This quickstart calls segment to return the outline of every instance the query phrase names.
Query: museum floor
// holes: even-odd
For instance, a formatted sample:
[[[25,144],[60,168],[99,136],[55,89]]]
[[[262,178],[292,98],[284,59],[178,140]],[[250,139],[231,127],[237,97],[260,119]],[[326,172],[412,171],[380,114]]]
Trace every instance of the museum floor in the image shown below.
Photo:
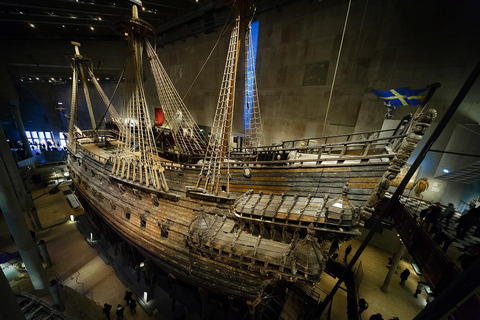
[[[59,277],[63,280],[65,293],[64,297],[67,309],[65,314],[72,319],[103,319],[102,313],[102,307],[105,302],[115,306],[119,304],[124,304],[123,295],[127,289],[117,277],[113,268],[105,264],[94,249],[85,241],[84,236],[77,230],[76,223],[69,220],[70,213],[77,215],[82,212],[72,210],[66,200],[66,196],[61,192],[54,195],[46,194],[35,201],[42,224],[50,226],[37,234],[37,239],[45,239],[54,266],[46,269],[49,278]],[[372,314],[381,313],[386,320],[395,316],[401,319],[411,319],[425,306],[425,292],[417,300],[413,296],[418,278],[409,263],[401,261],[398,272],[392,280],[388,294],[383,293],[380,288],[388,271],[386,267],[387,258],[392,255],[375,247],[368,246],[361,258],[364,276],[360,289],[360,298],[364,298],[369,303],[369,307],[362,315],[364,319],[368,319]],[[331,319],[346,319],[346,294],[345,290],[339,290],[333,301]],[[0,222],[0,250],[8,252],[16,251],[2,215]],[[24,291],[32,293],[33,289],[29,280],[21,276],[12,277],[11,286],[15,292]],[[318,289],[328,292],[334,284],[336,280],[325,273]],[[411,275],[403,288],[399,283],[399,273],[406,267],[410,268]],[[133,318],[126,309],[126,319],[152,319],[138,305],[137,314]],[[360,244],[359,240],[352,240],[353,253]],[[285,319],[293,319],[288,308],[284,312]],[[44,190],[40,190],[34,193],[34,198],[42,194]],[[46,295],[45,299],[52,304],[51,295]],[[63,185],[61,191],[66,190],[69,186]],[[343,254],[338,258],[343,260]],[[168,300],[160,303],[170,303]],[[166,319],[172,318],[169,314]]]

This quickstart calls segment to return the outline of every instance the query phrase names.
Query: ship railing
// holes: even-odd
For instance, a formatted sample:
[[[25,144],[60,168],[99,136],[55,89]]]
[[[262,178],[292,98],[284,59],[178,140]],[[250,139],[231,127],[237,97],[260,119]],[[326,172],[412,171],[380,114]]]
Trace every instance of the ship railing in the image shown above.
[[[349,157],[347,162],[345,158],[341,157],[332,158],[321,160],[311,160],[307,159],[303,160],[287,160],[265,161],[233,161],[229,163],[222,163],[220,167],[225,168],[228,166],[232,169],[241,169],[246,167],[253,168],[270,167],[275,166],[282,167],[289,166],[293,167],[304,166],[311,166],[315,167],[319,165],[343,165],[362,163],[377,163],[382,164],[390,161],[396,154],[387,154],[385,155],[376,155]],[[201,168],[202,164],[183,164],[168,162],[161,162],[161,165],[168,170],[183,171],[187,169],[197,170]]]
[[[256,149],[263,149],[278,148],[283,149],[304,147],[313,146],[319,146],[334,143],[366,141],[365,137],[370,137],[376,134],[380,135],[390,133],[394,133],[397,129],[387,129],[383,130],[367,131],[362,132],[340,135],[334,135],[315,138],[292,140],[283,141],[282,143],[276,146],[261,146]],[[242,150],[247,149],[252,149],[255,147],[243,147],[241,148],[233,148],[236,149]],[[387,138],[389,139],[396,138],[391,136]]]
[[[300,154],[314,154],[319,159],[326,156],[337,155],[342,157],[359,156],[357,155],[366,156],[373,153],[376,154],[382,153],[387,154],[392,152],[388,147],[392,141],[405,138],[408,135],[404,134],[393,137],[383,137],[365,140],[349,141],[339,142],[312,146],[292,147],[287,148],[281,145],[277,146],[238,148],[234,148],[231,154],[231,159],[242,158],[265,158],[264,156],[270,156],[272,161],[278,158],[285,160],[292,152],[296,152]]]
[[[84,135],[76,140],[79,140],[83,138],[94,138],[96,134],[99,137],[108,137],[114,139],[116,139],[118,136],[118,132],[113,130],[107,130],[97,130],[96,131],[92,130],[82,130],[82,134]],[[92,142],[89,143],[93,143],[93,140]]]

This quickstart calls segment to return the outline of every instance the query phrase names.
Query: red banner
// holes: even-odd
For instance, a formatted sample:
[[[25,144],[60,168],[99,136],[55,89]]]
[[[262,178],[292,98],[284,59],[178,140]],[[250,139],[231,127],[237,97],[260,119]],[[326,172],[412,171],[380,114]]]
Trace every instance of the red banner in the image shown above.
[[[162,126],[164,122],[164,113],[162,108],[155,108],[155,125],[157,125]]]

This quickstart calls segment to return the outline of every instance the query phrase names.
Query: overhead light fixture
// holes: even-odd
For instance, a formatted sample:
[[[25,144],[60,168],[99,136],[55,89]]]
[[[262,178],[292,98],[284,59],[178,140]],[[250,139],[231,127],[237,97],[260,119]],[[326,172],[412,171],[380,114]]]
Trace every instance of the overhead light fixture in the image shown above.
[[[36,77],[36,80],[40,80],[39,77]]]
[[[92,26],[89,28],[93,31],[94,31],[94,27]]]
[[[142,6],[142,10],[145,11],[146,10],[145,7]]]
[[[97,78],[95,79],[98,81],[101,79]]]
[[[19,13],[23,15],[24,14],[21,10]]]
[[[100,17],[96,18],[100,21],[102,21],[102,18]]]
[[[50,79],[54,81],[55,80],[53,77]]]
[[[65,25],[62,25],[63,28],[65,28]]]
[[[30,27],[35,28],[35,25],[31,23],[30,24],[29,23]]]
[[[59,105],[63,105],[63,103],[62,102],[58,102]]]
[[[70,219],[72,223],[73,221],[74,223],[75,219],[74,215],[70,215]]]
[[[447,169],[443,169],[443,172],[447,174],[451,172]]]
[[[72,80],[72,77],[69,77],[70,80]]]

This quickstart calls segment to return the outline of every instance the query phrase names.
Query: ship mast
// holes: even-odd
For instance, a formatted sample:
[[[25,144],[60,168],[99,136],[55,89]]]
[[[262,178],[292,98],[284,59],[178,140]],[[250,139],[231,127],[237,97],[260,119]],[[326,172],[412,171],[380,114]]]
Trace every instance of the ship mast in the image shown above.
[[[116,22],[113,26],[114,30],[126,38],[128,44],[125,74],[125,87],[126,91],[123,119],[124,125],[120,127],[119,143],[116,154],[113,160],[112,174],[122,179],[137,182],[147,187],[151,186],[157,189],[163,188],[167,192],[168,188],[164,174],[164,169],[160,162],[152,130],[143,84],[143,54],[146,38],[151,38],[155,36],[154,28],[143,20],[139,19],[137,5],[133,3],[132,10],[132,19]]]
[[[247,10],[254,8],[252,1],[239,1],[237,4],[237,13],[234,25],[231,34],[221,87],[211,134],[206,154],[198,180],[195,189],[201,188],[202,191],[217,195],[221,189],[229,195],[230,190],[229,186],[230,178],[229,168],[230,158],[230,140],[233,118],[236,76],[241,38],[240,37],[240,31],[244,29],[244,25],[241,21],[245,20]],[[258,97],[256,91],[256,79],[246,79],[246,84],[255,84],[246,87],[247,92],[251,102],[246,104],[252,108],[251,116],[255,115],[255,122],[249,126],[252,130],[249,131],[250,143],[261,144],[263,143],[260,113],[258,105]],[[246,50],[247,54],[246,61],[246,66],[254,69],[253,56],[253,49],[251,44],[250,25],[249,23],[246,37],[247,41]],[[222,172],[222,166],[226,163],[226,172]],[[221,179],[225,181],[225,185],[222,185]]]
[[[73,67],[72,88],[71,109],[70,113],[69,126],[68,140],[69,146],[72,152],[76,152],[76,140],[75,133],[77,130],[76,124],[77,116],[77,112],[76,108],[77,102],[77,95],[78,75],[80,72],[81,80],[83,85],[83,89],[88,110],[91,122],[93,133],[94,141],[98,140],[98,136],[96,130],[96,124],[94,115],[84,71],[85,65],[85,61],[89,61],[89,59],[81,55],[79,51],[80,43],[71,41],[71,43],[75,48],[75,54],[73,58]]]

